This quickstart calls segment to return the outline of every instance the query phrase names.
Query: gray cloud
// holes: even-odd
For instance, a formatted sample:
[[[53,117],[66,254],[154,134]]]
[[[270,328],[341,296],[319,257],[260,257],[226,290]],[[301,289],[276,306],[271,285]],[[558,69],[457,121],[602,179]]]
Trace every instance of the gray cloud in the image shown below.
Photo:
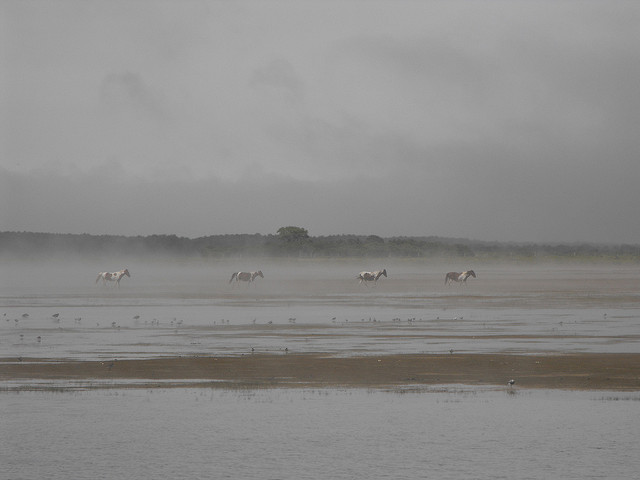
[[[101,83],[100,92],[101,99],[109,106],[118,109],[141,111],[145,113],[155,115],[159,114],[162,110],[158,101],[140,76],[131,72],[118,73],[120,74],[113,73],[107,74]]]
[[[0,9],[11,28],[2,30],[0,61],[6,80],[0,90],[0,174],[1,190],[0,229],[125,234],[174,233],[192,236],[211,233],[272,232],[281,225],[301,224],[313,234],[446,235],[493,240],[639,242],[640,226],[631,220],[640,197],[637,193],[640,109],[637,81],[640,74],[639,6],[628,2],[467,2],[462,9],[457,2],[312,2],[263,5],[251,2],[112,2],[82,5],[70,0],[51,6],[46,2],[2,2]]]
[[[285,100],[290,102],[297,103],[303,100],[304,86],[303,81],[299,78],[290,62],[284,59],[276,59],[271,61],[266,65],[255,69],[249,81],[249,85],[254,88],[266,88],[280,92]]]
[[[279,226],[292,224],[304,226],[314,235],[345,233],[391,235],[449,235],[493,240],[548,241],[569,241],[585,240],[616,243],[633,243],[637,227],[634,221],[620,222],[619,217],[633,218],[640,198],[631,176],[623,185],[614,177],[589,182],[560,166],[554,171],[530,166],[502,165],[507,182],[495,180],[493,170],[477,164],[453,175],[450,170],[439,168],[431,175],[420,169],[413,177],[398,174],[382,179],[354,179],[308,182],[264,175],[249,176],[237,182],[223,182],[216,180],[155,182],[122,178],[122,171],[116,168],[65,178],[48,173],[25,175],[3,173],[3,200],[11,199],[13,205],[0,212],[0,221],[12,230],[137,235],[168,233],[190,236],[229,233],[273,233]],[[630,188],[628,196],[616,196],[615,188]]]

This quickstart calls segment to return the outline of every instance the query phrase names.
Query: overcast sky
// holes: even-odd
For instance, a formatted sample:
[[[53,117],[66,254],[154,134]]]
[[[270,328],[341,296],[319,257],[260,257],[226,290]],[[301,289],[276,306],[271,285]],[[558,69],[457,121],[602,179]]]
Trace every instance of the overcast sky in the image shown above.
[[[132,235],[175,234],[191,237],[230,233],[274,233],[282,225],[306,227],[311,234],[441,235],[503,241],[640,243],[640,2],[634,1],[195,1],[0,0],[0,230]]]

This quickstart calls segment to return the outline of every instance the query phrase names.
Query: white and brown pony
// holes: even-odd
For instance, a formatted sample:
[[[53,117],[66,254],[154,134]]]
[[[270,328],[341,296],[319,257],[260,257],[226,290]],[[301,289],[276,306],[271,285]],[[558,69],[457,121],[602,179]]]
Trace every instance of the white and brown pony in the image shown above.
[[[258,277],[264,278],[262,271],[258,270],[260,271],[254,272],[234,272],[231,277],[228,283],[232,283],[235,279],[236,282],[243,281],[251,283]]]
[[[102,279],[103,285],[107,285],[108,282],[114,282],[119,288],[121,279],[125,276],[130,277],[130,273],[129,273],[128,269],[124,269],[117,272],[101,272],[99,273],[95,283]]]
[[[366,281],[367,282],[373,281],[376,285],[378,279],[382,276],[388,277],[387,276],[386,268],[382,270],[371,272],[364,271],[359,273],[360,274],[356,277],[361,281],[358,283],[367,285]]]
[[[455,282],[459,283],[466,284],[467,279],[471,276],[476,278],[476,274],[473,270],[469,270],[461,273],[457,272],[447,272],[445,279],[445,285],[449,284],[455,281]]]

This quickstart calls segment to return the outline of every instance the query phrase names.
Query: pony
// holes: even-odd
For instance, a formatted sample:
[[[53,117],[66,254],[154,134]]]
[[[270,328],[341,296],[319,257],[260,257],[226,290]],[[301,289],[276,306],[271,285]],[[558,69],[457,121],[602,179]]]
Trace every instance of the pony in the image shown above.
[[[96,285],[101,278],[103,282],[103,285],[107,285],[107,282],[116,282],[116,284],[119,288],[121,279],[125,276],[130,277],[130,273],[129,273],[128,269],[124,269],[117,272],[100,272],[97,277],[95,281]]]
[[[232,283],[235,279],[236,282],[241,281],[245,281],[251,283],[258,277],[264,278],[262,271],[258,270],[260,271],[254,272],[234,272],[231,277],[228,283]]]
[[[387,276],[386,268],[382,270],[371,272],[364,271],[359,273],[360,274],[356,277],[361,281],[358,283],[362,284],[364,283],[366,287],[366,282],[373,281],[376,285],[378,280],[383,274],[386,278]]]
[[[471,276],[476,278],[476,274],[473,270],[469,270],[461,273],[455,272],[447,272],[445,279],[445,285],[449,284],[454,281],[461,283],[466,284],[467,279]]]

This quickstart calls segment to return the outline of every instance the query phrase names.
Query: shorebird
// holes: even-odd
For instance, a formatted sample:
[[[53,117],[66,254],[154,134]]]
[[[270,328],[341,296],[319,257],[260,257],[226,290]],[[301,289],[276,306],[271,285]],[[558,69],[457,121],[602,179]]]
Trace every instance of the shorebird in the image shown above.
[[[506,383],[511,387],[515,384],[515,380],[513,379],[510,380]]]

